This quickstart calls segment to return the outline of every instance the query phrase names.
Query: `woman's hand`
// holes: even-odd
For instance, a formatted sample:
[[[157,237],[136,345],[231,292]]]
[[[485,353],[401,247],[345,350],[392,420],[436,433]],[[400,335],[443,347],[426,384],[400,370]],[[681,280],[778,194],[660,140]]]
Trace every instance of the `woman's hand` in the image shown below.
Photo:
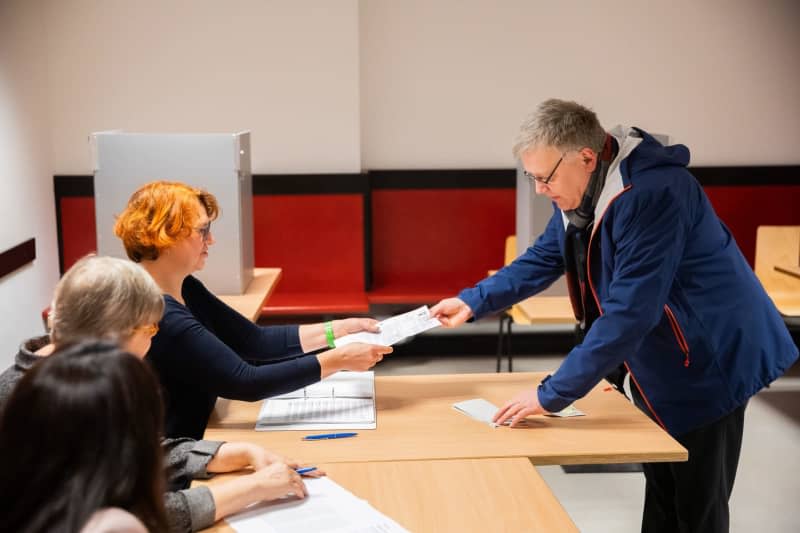
[[[293,496],[303,500],[307,494],[307,489],[299,474],[297,474],[293,468],[284,463],[276,462],[251,474],[256,482],[258,494],[258,499],[268,501]]]
[[[368,332],[377,333],[380,331],[377,320],[370,318],[346,318],[348,319],[334,320],[332,324],[335,337],[338,338],[345,335],[364,331]]]
[[[393,347],[361,343],[353,343],[318,354],[318,358],[321,368],[321,377],[324,378],[340,370],[365,371],[369,369],[382,360],[385,355],[392,353]]]
[[[207,465],[207,471],[212,473],[229,472],[251,467],[258,470],[277,462],[286,464],[293,468],[298,467],[298,462],[284,457],[268,450],[256,444],[247,442],[225,442],[219,449],[217,453]]]

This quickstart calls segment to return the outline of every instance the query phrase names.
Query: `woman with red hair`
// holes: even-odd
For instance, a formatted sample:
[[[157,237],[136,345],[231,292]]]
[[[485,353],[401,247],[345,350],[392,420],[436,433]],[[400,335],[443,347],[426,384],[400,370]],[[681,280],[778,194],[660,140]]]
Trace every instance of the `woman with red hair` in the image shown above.
[[[361,331],[377,331],[377,321],[365,318],[353,318],[320,324],[259,327],[214,296],[192,273],[203,268],[211,245],[215,243],[210,224],[220,213],[215,197],[206,191],[175,182],[157,181],[145,185],[133,194],[126,208],[117,219],[114,232],[123,242],[127,255],[149,272],[164,294],[165,312],[147,357],[156,370],[166,393],[166,436],[202,438],[217,397],[253,401],[295,390],[342,370],[366,371],[392,351],[391,347],[355,343],[337,349],[332,344],[335,337]],[[326,347],[332,348],[317,354],[308,354]]]

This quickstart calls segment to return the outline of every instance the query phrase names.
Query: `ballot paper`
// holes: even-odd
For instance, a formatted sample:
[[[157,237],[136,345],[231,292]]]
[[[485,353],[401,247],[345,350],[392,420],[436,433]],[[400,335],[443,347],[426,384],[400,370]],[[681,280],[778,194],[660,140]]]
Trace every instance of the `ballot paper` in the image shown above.
[[[262,404],[255,427],[256,431],[301,430],[376,429],[376,421],[374,371],[360,372],[340,371],[317,383],[298,390],[265,400]]]
[[[585,416],[585,413],[580,410],[571,404],[562,410],[558,412],[554,413],[546,413],[546,416],[561,417],[566,417]]]
[[[499,425],[493,422],[492,419],[498,408],[490,402],[484,399],[479,398],[464,401],[453,404],[453,408],[476,420],[486,423],[492,427],[498,427]]]
[[[402,526],[370,505],[367,501],[360,499],[327,477],[304,479],[308,492],[307,497],[301,501],[293,498],[255,505],[238,514],[225,518],[232,529],[239,533],[304,533],[312,531],[323,531],[333,533],[409,533]]]
[[[454,404],[453,407],[457,410],[469,416],[474,419],[488,424],[494,428],[499,426],[491,420],[498,409],[494,404],[483,399],[473,399]],[[572,404],[561,411],[556,413],[546,413],[547,416],[560,417],[567,417],[584,416],[586,415]],[[506,421],[507,425],[511,421]]]
[[[437,319],[431,317],[427,306],[423,306],[408,312],[394,316],[379,322],[380,333],[361,332],[343,336],[335,340],[336,347],[358,342],[386,346],[390,346],[406,338],[423,332],[441,325]]]

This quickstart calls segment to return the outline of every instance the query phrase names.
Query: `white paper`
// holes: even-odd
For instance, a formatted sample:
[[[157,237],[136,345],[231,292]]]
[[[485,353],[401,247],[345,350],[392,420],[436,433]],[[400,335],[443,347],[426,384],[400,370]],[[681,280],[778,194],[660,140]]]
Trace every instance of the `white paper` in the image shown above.
[[[560,417],[566,417],[585,416],[585,413],[581,411],[572,404],[562,410],[556,413],[546,413],[547,416]]]
[[[303,533],[313,531],[323,531],[335,533],[408,533],[406,529],[390,518],[378,511],[367,502],[357,497],[327,477],[304,480],[308,491],[307,497],[303,500],[293,499],[256,505],[243,512],[226,519],[231,528],[240,533]]]
[[[319,382],[286,394],[275,396],[270,399],[313,398],[331,397],[342,398],[374,398],[374,371],[361,372],[347,371],[340,371],[324,379]]]
[[[464,401],[453,404],[453,408],[462,413],[476,420],[486,423],[492,427],[498,427],[498,424],[494,423],[492,419],[498,408],[490,402],[484,399],[479,398]]]
[[[335,345],[338,347],[357,342],[386,346],[390,346],[406,338],[442,325],[437,319],[431,317],[427,306],[422,306],[412,311],[391,317],[379,322],[380,333],[362,332],[346,335],[335,340]]]
[[[374,385],[374,372],[351,372],[343,371],[332,375],[316,384],[279,396],[265,400],[262,404],[255,427],[256,431],[299,430],[372,429],[377,428]]]

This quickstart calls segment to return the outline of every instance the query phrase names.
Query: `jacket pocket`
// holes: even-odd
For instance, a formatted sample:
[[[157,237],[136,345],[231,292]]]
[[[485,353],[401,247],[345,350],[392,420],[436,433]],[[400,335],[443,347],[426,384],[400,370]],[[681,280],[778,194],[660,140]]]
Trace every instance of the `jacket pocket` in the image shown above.
[[[690,365],[690,352],[689,347],[682,330],[674,314],[669,305],[665,304],[664,309],[676,339],[678,345],[684,356],[684,366],[687,367]]]

